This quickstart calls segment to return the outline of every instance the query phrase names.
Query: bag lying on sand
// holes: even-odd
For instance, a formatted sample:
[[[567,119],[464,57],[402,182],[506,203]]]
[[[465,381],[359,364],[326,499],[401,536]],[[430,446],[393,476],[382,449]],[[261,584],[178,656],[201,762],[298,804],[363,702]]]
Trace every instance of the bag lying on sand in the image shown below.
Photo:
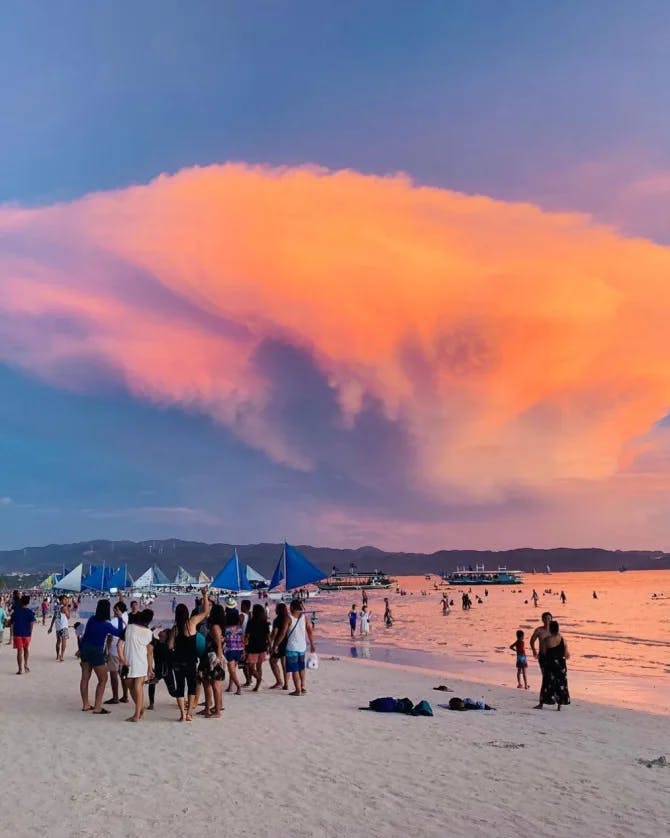
[[[433,716],[432,708],[429,702],[425,700],[421,700],[413,709],[411,712],[412,715],[417,716]]]

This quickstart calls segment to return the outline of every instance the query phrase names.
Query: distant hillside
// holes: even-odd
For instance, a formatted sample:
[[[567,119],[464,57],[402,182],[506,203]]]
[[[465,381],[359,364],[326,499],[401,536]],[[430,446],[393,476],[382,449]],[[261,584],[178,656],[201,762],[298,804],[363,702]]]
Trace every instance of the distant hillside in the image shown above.
[[[553,571],[600,570],[615,570],[623,565],[629,569],[670,569],[670,554],[655,551],[612,551],[594,548],[584,549],[559,548],[547,550],[524,548],[506,551],[442,550],[431,554],[387,552],[368,545],[354,550],[298,545],[299,549],[326,572],[334,566],[346,571],[352,562],[362,571],[377,569],[392,574],[419,574],[453,570],[458,566],[484,564],[487,569],[495,569],[500,565],[525,571],[543,571],[548,564]],[[137,576],[153,563],[157,563],[169,577],[173,578],[179,565],[194,573],[201,571],[211,575],[221,568],[234,549],[234,545],[220,543],[214,544],[169,539],[139,542],[105,540],[0,551],[0,573],[23,572],[48,573],[61,570],[63,566],[70,569],[80,562],[95,564],[105,563],[116,567],[125,563],[133,576]],[[266,543],[236,547],[240,558],[269,577],[283,548],[281,544]]]

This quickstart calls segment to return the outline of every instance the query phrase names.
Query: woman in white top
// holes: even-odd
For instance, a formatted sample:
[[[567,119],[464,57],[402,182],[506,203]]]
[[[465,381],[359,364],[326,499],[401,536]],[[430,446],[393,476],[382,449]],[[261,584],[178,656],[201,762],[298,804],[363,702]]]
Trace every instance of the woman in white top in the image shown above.
[[[139,722],[144,716],[144,694],[143,689],[145,680],[153,678],[153,648],[151,644],[153,634],[148,626],[153,619],[153,611],[147,609],[139,613],[134,621],[126,628],[124,640],[119,642],[119,655],[126,663],[128,671],[129,690],[135,706],[134,716],[127,718],[128,722]]]

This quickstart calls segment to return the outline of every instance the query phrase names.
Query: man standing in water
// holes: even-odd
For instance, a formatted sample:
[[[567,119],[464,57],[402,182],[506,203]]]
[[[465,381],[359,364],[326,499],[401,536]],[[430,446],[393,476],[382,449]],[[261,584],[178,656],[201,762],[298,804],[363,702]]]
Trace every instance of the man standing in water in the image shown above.
[[[552,614],[545,611],[542,615],[542,624],[535,629],[530,640],[530,645],[533,655],[538,661],[541,671],[543,671],[544,657],[542,650],[542,643],[550,634],[549,625],[553,619]],[[536,650],[536,642],[540,648]]]

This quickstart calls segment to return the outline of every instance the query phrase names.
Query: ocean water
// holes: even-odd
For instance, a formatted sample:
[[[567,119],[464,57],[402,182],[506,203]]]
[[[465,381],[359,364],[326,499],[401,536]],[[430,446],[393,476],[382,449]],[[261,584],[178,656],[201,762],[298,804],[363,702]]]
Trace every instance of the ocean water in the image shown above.
[[[529,658],[528,678],[533,701],[540,686],[539,668],[530,654],[529,639],[544,610],[550,611],[559,623],[571,655],[568,664],[571,696],[618,706],[630,706],[670,715],[670,571],[630,571],[538,574],[525,574],[522,586],[489,586],[485,597],[483,587],[472,587],[472,609],[461,610],[461,587],[439,587],[440,577],[399,577],[398,585],[408,593],[404,597],[392,590],[368,592],[371,628],[369,637],[350,639],[347,614],[354,601],[360,611],[361,592],[326,592],[307,601],[308,615],[315,611],[317,647],[323,653],[435,671],[439,683],[449,684],[449,678],[467,679],[476,684],[516,685],[515,654],[509,649],[518,628],[524,630]],[[171,623],[171,598],[164,595],[153,604],[157,621]],[[384,596],[388,596],[395,621],[389,629],[383,624]],[[443,616],[441,606],[442,590],[455,601],[450,614]],[[537,609],[530,598],[534,587],[540,596]],[[564,590],[568,599],[563,605],[558,595]],[[178,597],[192,606],[194,597]]]
[[[522,586],[489,586],[487,597],[482,586],[471,588],[472,609],[462,611],[461,594],[467,587],[436,587],[440,577],[399,577],[399,587],[408,591],[405,597],[394,592],[369,592],[369,609],[372,615],[370,639],[350,640],[347,614],[354,601],[360,610],[361,592],[332,593],[313,599],[308,608],[316,610],[318,634],[327,641],[326,648],[354,657],[422,667],[440,672],[446,677],[467,677],[477,682],[516,686],[515,654],[509,649],[518,628],[524,630],[529,660],[528,678],[534,695],[540,684],[539,669],[530,654],[529,641],[543,611],[550,611],[558,622],[571,654],[568,664],[571,692],[576,696],[619,706],[626,705],[670,714],[670,571],[525,574]],[[387,629],[383,624],[384,596],[388,596],[394,619],[393,627]],[[451,613],[443,617],[440,601],[444,590],[454,602]],[[537,609],[530,598],[534,587],[540,596]],[[562,589],[568,598],[564,605],[559,598]]]

